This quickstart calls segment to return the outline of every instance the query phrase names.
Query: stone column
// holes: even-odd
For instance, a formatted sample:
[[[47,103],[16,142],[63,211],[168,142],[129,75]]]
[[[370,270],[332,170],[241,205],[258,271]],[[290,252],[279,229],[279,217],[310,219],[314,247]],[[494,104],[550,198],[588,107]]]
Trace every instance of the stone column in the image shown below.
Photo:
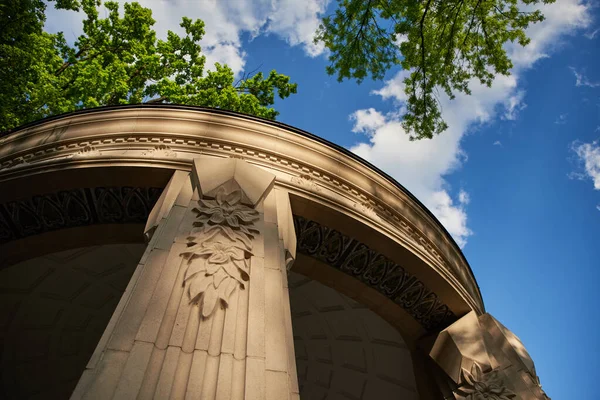
[[[98,346],[73,394],[71,399],[299,399],[286,272],[295,255],[295,238],[288,194],[274,189],[274,175],[241,160],[202,157],[194,160],[192,173],[176,171],[150,215],[146,228],[149,244]]]
[[[504,400],[514,399],[525,400],[549,400],[542,389],[532,360],[522,343],[515,335],[489,314],[477,315],[472,311],[442,331],[437,337],[429,355],[441,368],[450,380],[450,385],[444,388],[446,399],[469,400],[486,398]]]

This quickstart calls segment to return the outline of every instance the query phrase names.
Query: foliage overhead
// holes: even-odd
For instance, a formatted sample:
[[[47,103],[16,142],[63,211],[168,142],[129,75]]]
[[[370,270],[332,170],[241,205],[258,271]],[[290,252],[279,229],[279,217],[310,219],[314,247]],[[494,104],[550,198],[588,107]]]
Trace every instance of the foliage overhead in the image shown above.
[[[43,31],[46,6],[42,0],[11,0],[0,3],[0,132],[51,115],[97,106],[143,103],[172,103],[212,107],[236,111],[274,120],[278,113],[273,107],[276,93],[282,100],[297,91],[297,85],[286,76],[273,71],[266,77],[260,72],[253,75],[247,74],[236,80],[234,72],[228,66],[216,63],[212,71],[205,71],[205,61],[199,42],[205,33],[203,21],[183,18],[180,25],[186,33],[182,36],[169,31],[166,40],[157,40],[151,10],[136,3],[126,3],[120,15],[118,2],[106,2],[107,18],[99,18],[100,0],[56,0],[56,8],[84,11],[83,32],[71,47],[62,33],[52,34]]]
[[[350,78],[360,82],[369,75],[373,79],[383,79],[386,72],[396,64],[410,73],[404,80],[406,99],[403,126],[413,139],[431,138],[447,129],[447,124],[442,120],[438,90],[441,88],[452,100],[457,92],[470,94],[469,83],[473,78],[490,87],[497,74],[508,75],[513,65],[504,47],[506,42],[515,42],[524,47],[530,40],[524,32],[530,24],[542,21],[544,17],[539,10],[531,10],[538,3],[550,4],[553,0],[338,0],[338,6],[334,14],[324,18],[315,38],[316,42],[323,42],[330,51],[328,73],[332,75],[336,74],[339,81]]]

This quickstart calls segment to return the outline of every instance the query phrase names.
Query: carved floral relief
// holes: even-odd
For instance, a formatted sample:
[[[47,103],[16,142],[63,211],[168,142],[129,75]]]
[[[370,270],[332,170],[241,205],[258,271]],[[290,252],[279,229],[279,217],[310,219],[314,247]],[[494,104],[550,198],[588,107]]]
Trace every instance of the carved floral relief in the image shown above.
[[[470,372],[462,368],[461,374],[463,385],[455,391],[459,398],[467,400],[510,400],[515,398],[516,394],[507,388],[504,384],[497,370],[484,373],[478,363],[474,363]]]
[[[259,219],[259,213],[251,207],[241,203],[242,195],[241,190],[235,190],[227,195],[223,186],[217,192],[214,200],[202,199],[198,200],[198,207],[193,209],[196,219],[190,235],[187,239],[189,250],[181,254],[187,262],[187,267],[183,283],[187,288],[187,294],[191,303],[198,304],[204,317],[210,316],[219,302],[226,307],[229,302],[230,297],[237,288],[244,289],[246,283],[249,279],[249,260],[252,255],[252,240],[258,231],[253,224]]]

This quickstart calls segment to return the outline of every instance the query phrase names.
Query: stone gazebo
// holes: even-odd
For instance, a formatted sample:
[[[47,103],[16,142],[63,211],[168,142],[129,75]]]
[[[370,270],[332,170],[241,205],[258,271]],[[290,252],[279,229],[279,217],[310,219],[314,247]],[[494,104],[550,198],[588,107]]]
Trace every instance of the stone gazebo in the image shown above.
[[[47,119],[0,136],[0,353],[1,369],[0,398],[5,399],[349,399],[545,399],[532,360],[517,337],[485,311],[478,285],[463,254],[443,227],[421,203],[390,177],[342,148],[310,134],[282,124],[220,110],[156,105],[93,109]]]

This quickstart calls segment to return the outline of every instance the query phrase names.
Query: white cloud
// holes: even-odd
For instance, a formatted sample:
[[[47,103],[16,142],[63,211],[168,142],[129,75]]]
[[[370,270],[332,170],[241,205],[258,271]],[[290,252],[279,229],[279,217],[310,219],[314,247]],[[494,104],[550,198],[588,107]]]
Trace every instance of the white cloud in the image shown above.
[[[395,36],[394,43],[398,46],[399,46],[403,43],[408,41],[408,35],[404,34],[396,34]]]
[[[525,90],[519,90],[513,95],[508,97],[503,103],[505,111],[504,116],[503,114],[503,119],[510,120],[516,120],[519,112],[525,109],[527,105],[523,101],[525,94]]]
[[[557,124],[561,125],[566,124],[567,120],[567,118],[568,114],[564,113],[566,114],[560,114],[557,118],[554,123]]]
[[[498,140],[497,140],[492,144],[495,146],[502,146],[502,143]]]
[[[510,56],[513,61],[516,70],[530,68],[533,63],[539,59],[548,57],[552,52],[564,44],[563,39],[565,34],[572,34],[578,29],[590,27],[591,19],[590,6],[583,0],[558,0],[554,3],[535,7],[541,9],[546,19],[541,23],[535,24],[528,28],[527,33],[532,41],[524,48],[515,43],[507,46]]]
[[[325,49],[323,45],[313,43],[314,34],[320,23],[319,16],[324,13],[327,6],[330,0],[281,0],[273,3],[273,10],[268,18],[269,22],[266,31],[274,33],[287,40],[291,46],[302,45],[308,55],[314,57],[323,53]]]
[[[592,179],[595,190],[600,190],[600,144],[598,140],[590,143],[573,142],[572,149],[577,156],[579,161],[583,164],[584,173],[573,174],[570,176],[582,179]]]
[[[469,204],[470,200],[470,197],[468,193],[462,189],[461,189],[458,196],[459,202],[460,204],[465,205]]]
[[[354,126],[352,131],[356,133],[362,133],[369,134],[382,126],[386,124],[386,117],[382,114],[373,108],[358,110],[350,116],[350,120],[354,121]]]
[[[461,147],[461,139],[479,124],[492,122],[498,118],[514,120],[525,107],[524,101],[525,91],[518,87],[519,78],[523,71],[533,66],[536,61],[551,54],[564,35],[574,33],[578,29],[588,27],[590,20],[588,7],[579,0],[559,0],[555,3],[541,7],[546,17],[544,22],[533,26],[527,31],[532,41],[526,48],[509,44],[507,50],[515,62],[512,76],[497,76],[491,88],[474,81],[469,82],[473,95],[458,94],[452,102],[443,93],[440,97],[443,118],[449,125],[449,130],[430,140],[410,141],[401,126],[401,117],[406,99],[403,82],[408,72],[400,71],[380,89],[374,92],[383,98],[393,100],[397,107],[397,111],[384,115],[374,109],[358,110],[351,115],[355,131],[366,133],[367,141],[355,145],[351,150],[373,163],[396,179],[414,194],[435,214],[461,247],[465,245],[472,232],[469,228],[467,214],[468,194],[462,189],[453,200],[452,190],[444,177],[461,167],[467,156]],[[500,140],[493,143],[501,147]]]
[[[589,32],[584,34],[585,37],[591,40],[595,38],[600,30],[600,28],[598,29],[593,30],[595,31]]]
[[[372,92],[372,94],[376,94],[381,96],[385,100],[392,98],[396,100],[397,102],[402,103],[407,100],[407,96],[404,90],[404,80],[410,75],[410,71],[402,70],[395,75],[391,80],[386,81],[385,86],[378,90]]]
[[[467,242],[467,238],[472,235],[472,231],[467,226],[467,214],[464,207],[466,204],[459,201],[459,204],[455,204],[446,191],[437,191],[432,194],[429,206],[430,210],[435,214],[440,221],[454,237],[457,243],[461,248],[465,246]]]
[[[218,43],[212,46],[206,45],[202,46],[202,51],[206,58],[205,66],[207,70],[214,70],[215,63],[226,64],[233,70],[236,76],[239,76],[244,69],[246,61],[245,60],[246,54],[238,45],[231,43]]]
[[[574,67],[569,67],[572,71],[574,74],[576,78],[576,86],[586,86],[594,88],[594,87],[598,87],[600,86],[600,82],[594,82],[590,81],[588,77],[582,72],[578,72]]]
[[[156,23],[154,27],[159,38],[166,38],[168,29],[182,35],[183,29],[179,26],[182,17],[186,16],[193,19],[202,19],[205,23],[205,35],[201,42],[207,61],[207,68],[212,68],[215,62],[228,64],[238,76],[244,69],[246,54],[242,48],[241,35],[245,32],[250,33],[251,37],[271,33],[285,40],[292,46],[298,45],[303,47],[308,56],[314,57],[324,53],[324,46],[312,44],[314,33],[319,24],[320,17],[331,0],[238,0],[234,1],[208,0],[197,1],[191,0],[137,0],[142,6],[152,9]],[[72,43],[82,32],[81,22],[84,14],[61,10],[55,10],[52,3],[48,6],[46,29],[51,32],[64,31],[68,41]],[[122,4],[131,0],[117,0]],[[105,17],[101,11],[100,16]]]

